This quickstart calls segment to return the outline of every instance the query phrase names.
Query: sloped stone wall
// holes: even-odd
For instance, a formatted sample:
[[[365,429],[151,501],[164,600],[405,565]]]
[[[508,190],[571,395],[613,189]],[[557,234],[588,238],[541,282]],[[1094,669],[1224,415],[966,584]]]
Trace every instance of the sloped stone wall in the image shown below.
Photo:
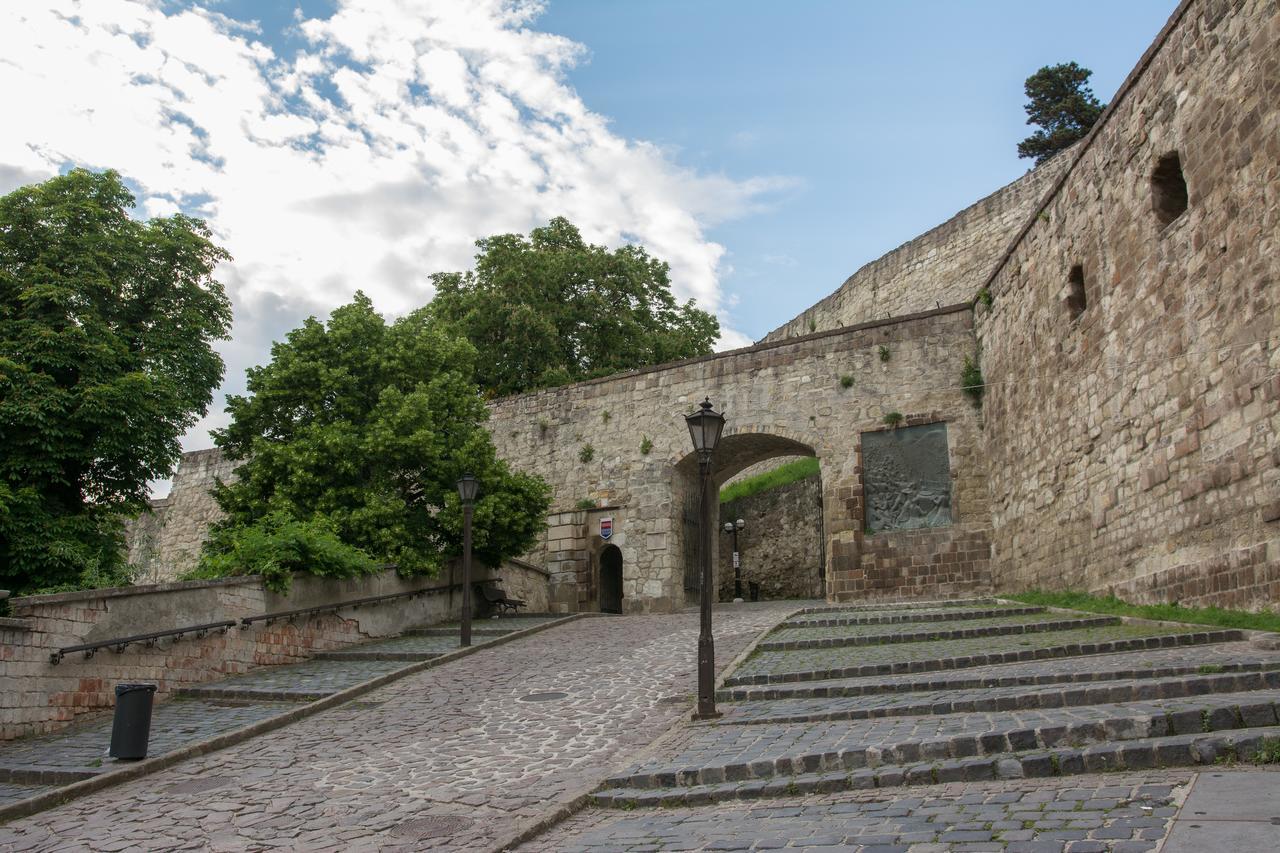
[[[169,497],[152,502],[151,511],[128,523],[126,530],[126,544],[129,562],[141,571],[141,580],[153,583],[172,581],[196,565],[210,526],[223,516],[211,493],[216,481],[232,482],[236,463],[224,457],[220,449],[212,448],[184,454],[175,473]]]
[[[720,505],[721,523],[741,518],[746,522],[744,530],[738,533],[743,597],[748,598],[749,582],[759,583],[761,600],[792,598],[818,598],[824,595],[824,549],[822,519],[822,491],[820,476],[812,476]],[[732,600],[734,591],[731,536],[720,532],[719,597],[721,601]]]
[[[955,215],[951,219],[858,269],[836,291],[764,337],[762,341],[774,341],[850,325],[971,301],[1005,248],[1065,166],[1066,157],[1056,157]]]
[[[1071,170],[992,276],[993,309],[979,308],[978,328],[987,380],[985,445],[991,473],[994,578],[997,588],[1075,587],[1137,599],[1244,607],[1275,607],[1280,600],[1280,210],[1280,7],[1269,0],[1192,0],[1181,5],[1088,139],[1073,152]],[[1190,206],[1170,223],[1161,222],[1153,179],[1160,159],[1178,153]]]

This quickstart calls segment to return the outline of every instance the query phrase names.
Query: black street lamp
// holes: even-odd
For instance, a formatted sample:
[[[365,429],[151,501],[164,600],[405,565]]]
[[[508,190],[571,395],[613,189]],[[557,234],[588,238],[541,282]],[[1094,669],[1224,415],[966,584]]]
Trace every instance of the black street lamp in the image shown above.
[[[473,505],[479,490],[479,482],[473,475],[466,473],[456,482],[463,509],[463,587],[460,647],[467,647],[471,646],[471,566]]]
[[[734,571],[734,602],[742,602],[741,572],[738,542],[738,533],[745,528],[745,521],[740,518],[734,522],[726,521],[723,526],[724,533],[732,535],[732,563]]]
[[[698,704],[694,719],[710,719],[720,716],[716,710],[714,692],[715,670],[711,616],[713,579],[711,557],[713,542],[712,520],[713,502],[716,498],[711,486],[712,459],[725,423],[724,415],[714,411],[708,397],[700,405],[699,410],[685,416],[695,450],[698,455],[701,496],[700,505],[699,546],[701,584],[700,601],[700,631],[698,643]]]

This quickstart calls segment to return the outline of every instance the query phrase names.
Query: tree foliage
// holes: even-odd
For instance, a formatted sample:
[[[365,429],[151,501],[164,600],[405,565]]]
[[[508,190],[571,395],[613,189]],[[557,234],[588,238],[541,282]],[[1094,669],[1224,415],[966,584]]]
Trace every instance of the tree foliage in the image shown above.
[[[490,566],[530,548],[543,525],[550,492],[540,478],[512,472],[496,455],[490,436],[482,426],[489,413],[473,382],[477,354],[469,343],[448,333],[423,308],[388,325],[362,293],[353,302],[335,310],[326,324],[311,318],[273,347],[271,363],[248,370],[248,396],[228,397],[229,427],[214,431],[215,443],[233,459],[242,460],[236,483],[219,485],[214,494],[227,516],[206,548],[211,560],[231,547],[226,531],[253,526],[273,512],[304,522],[321,519],[346,543],[381,561],[396,563],[404,573],[433,572],[444,555],[460,553],[461,515],[455,482],[465,472],[473,473],[482,484],[475,510],[474,552]]]
[[[226,337],[231,318],[230,305],[212,270],[229,255],[213,244],[204,222],[181,215],[141,222],[127,215],[135,200],[115,172],[94,173],[78,169],[38,185],[26,186],[0,198],[0,461],[0,585],[23,591],[74,583],[84,575],[110,576],[121,567],[122,516],[145,509],[148,480],[170,476],[181,454],[178,438],[206,412],[213,388],[220,382],[224,365],[211,343]]]
[[[1029,100],[1024,108],[1028,116],[1027,124],[1039,126],[1039,130],[1016,145],[1020,159],[1034,157],[1039,165],[1087,135],[1105,107],[1095,96],[1087,84],[1092,72],[1072,61],[1042,68],[1025,80],[1025,93]]]
[[[330,521],[321,517],[302,522],[285,512],[276,511],[245,525],[225,527],[214,532],[210,545],[197,568],[185,577],[189,579],[210,578],[241,575],[260,575],[266,588],[283,594],[289,592],[294,572],[301,572],[324,577],[347,578],[379,572],[384,567],[363,551],[342,542]]]
[[[627,245],[613,251],[584,242],[577,228],[565,218],[557,218],[528,235],[505,234],[479,240],[475,269],[465,273],[438,273],[431,276],[437,292],[428,310],[467,339],[482,355],[477,365],[477,382],[490,395],[505,395],[619,372],[647,365],[709,353],[720,332],[717,319],[690,301],[679,305],[671,293],[667,264],[649,256],[643,246]]]

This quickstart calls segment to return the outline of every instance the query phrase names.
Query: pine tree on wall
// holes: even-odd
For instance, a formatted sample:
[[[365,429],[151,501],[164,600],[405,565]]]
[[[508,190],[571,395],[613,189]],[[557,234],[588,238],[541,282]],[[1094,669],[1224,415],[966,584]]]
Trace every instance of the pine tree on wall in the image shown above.
[[[1041,128],[1016,145],[1020,159],[1034,157],[1037,166],[1085,136],[1106,107],[1095,96],[1087,84],[1092,72],[1071,61],[1052,66],[1045,66],[1025,80],[1024,90],[1029,100],[1024,108],[1028,116],[1027,123]]]

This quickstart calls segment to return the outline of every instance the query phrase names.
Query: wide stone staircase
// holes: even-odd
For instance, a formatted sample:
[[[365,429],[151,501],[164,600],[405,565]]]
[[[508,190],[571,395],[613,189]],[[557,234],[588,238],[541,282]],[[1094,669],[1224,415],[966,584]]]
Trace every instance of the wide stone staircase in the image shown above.
[[[792,615],[758,643],[752,655],[725,679],[717,697],[722,717],[685,726],[655,754],[608,781],[594,796],[599,806],[701,805],[721,801],[937,783],[1062,776],[1104,771],[1280,760],[1280,653],[1250,642],[1245,632],[1057,611],[988,599],[958,601],[813,607]]]
[[[148,757],[160,756],[291,712],[308,703],[360,686],[459,649],[459,625],[455,622],[408,629],[398,636],[319,653],[306,662],[261,667],[239,676],[179,689],[170,700],[154,705]],[[111,712],[102,712],[52,734],[26,737],[0,744],[0,807],[35,796],[54,787],[88,779],[128,764],[107,757],[113,719]],[[565,619],[564,615],[526,614],[473,621],[472,644],[476,647],[511,634]]]

